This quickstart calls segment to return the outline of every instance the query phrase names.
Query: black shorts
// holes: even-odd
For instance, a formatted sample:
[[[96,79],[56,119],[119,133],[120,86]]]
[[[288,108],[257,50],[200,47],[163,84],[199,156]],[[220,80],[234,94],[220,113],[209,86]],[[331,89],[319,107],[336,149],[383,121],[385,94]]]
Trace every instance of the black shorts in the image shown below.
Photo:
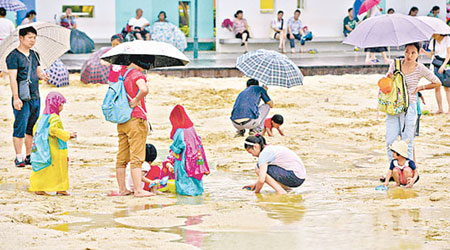
[[[292,170],[287,170],[278,166],[274,165],[269,165],[266,173],[278,182],[288,187],[298,187],[302,185],[305,180],[306,179],[302,179],[298,178]]]
[[[138,32],[138,31],[133,30],[132,33],[135,37],[137,33],[141,34],[143,37],[144,38],[146,34],[150,34],[149,33],[147,30],[143,29],[142,30]]]
[[[280,32],[276,32],[275,31],[274,36],[273,38],[276,39],[276,37],[279,33],[280,35]]]
[[[234,36],[237,37],[235,38],[242,39],[242,36],[245,32],[247,35],[247,36],[245,40],[245,41],[249,41],[248,40],[250,36],[248,31],[246,30],[245,29],[242,33],[238,33]]]
[[[385,52],[387,51],[387,47],[375,47],[371,48],[365,48],[364,51],[367,52],[378,53]]]

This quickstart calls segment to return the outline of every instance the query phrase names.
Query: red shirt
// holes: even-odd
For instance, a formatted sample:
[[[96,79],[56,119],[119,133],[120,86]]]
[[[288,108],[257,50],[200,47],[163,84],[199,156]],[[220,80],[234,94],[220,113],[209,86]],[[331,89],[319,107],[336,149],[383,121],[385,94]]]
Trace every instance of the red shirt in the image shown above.
[[[143,79],[146,83],[146,75],[141,72],[135,69],[132,69],[127,75],[125,79],[124,84],[126,90],[128,94],[131,98],[135,98],[136,97],[139,90],[139,89],[136,83],[138,80]],[[141,118],[142,119],[147,120],[147,118],[145,114],[147,112],[145,104],[145,98],[141,98],[140,105],[135,107],[132,112],[131,117]],[[128,69],[127,67],[123,67],[121,71],[121,75],[124,76]],[[145,113],[143,111],[144,109]]]
[[[272,125],[272,118],[267,118],[264,123],[264,127],[270,129],[268,130],[272,130],[273,126]]]

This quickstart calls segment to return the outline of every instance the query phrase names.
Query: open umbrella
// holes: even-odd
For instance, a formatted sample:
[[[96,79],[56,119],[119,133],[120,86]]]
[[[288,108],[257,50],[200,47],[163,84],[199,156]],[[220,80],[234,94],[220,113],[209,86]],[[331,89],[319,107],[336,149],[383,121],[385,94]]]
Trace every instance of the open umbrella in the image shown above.
[[[280,86],[289,88],[295,86],[302,85],[303,76],[297,65],[296,65],[286,56],[271,50],[260,49],[245,54],[237,58],[236,65],[237,68],[248,77],[253,78],[267,85]]]
[[[156,41],[169,43],[173,45],[181,51],[184,51],[187,47],[187,43],[186,38],[183,32],[176,26],[168,22],[155,22],[151,27],[151,36],[152,40]]]
[[[391,14],[387,15],[383,15],[370,18],[359,24],[348,36],[343,42],[344,43],[363,48],[381,47],[390,46],[399,46],[411,43],[429,40],[434,32],[433,28],[419,19],[417,18],[400,14]]]
[[[361,5],[359,9],[359,13],[358,14],[360,15],[368,11],[375,6],[380,3],[381,0],[365,0]]]
[[[7,71],[6,58],[12,50],[18,47],[19,43],[19,30],[22,28],[32,26],[36,29],[38,34],[35,45],[32,49],[38,53],[40,58],[40,63],[42,67],[47,68],[57,59],[70,49],[70,31],[67,29],[52,23],[40,22],[37,22],[21,26],[20,26],[0,44],[0,71]]]
[[[154,41],[148,41],[136,40],[132,42],[126,42],[119,45],[105,53],[101,58],[102,59],[112,64],[121,65],[130,65],[130,56],[135,55],[139,55],[146,56],[148,62],[152,62],[152,68],[164,67],[177,66],[183,66],[189,63],[189,59],[180,51],[172,45],[167,43]]]
[[[417,18],[419,19],[433,28],[435,34],[441,34],[445,35],[450,34],[450,27],[442,20],[438,18],[431,17],[425,16],[419,16],[415,18]]]
[[[48,69],[44,70],[49,76],[49,78],[48,82],[53,85],[57,87],[68,86],[69,84],[69,72],[65,64],[59,59],[58,58]]]
[[[354,4],[353,5],[353,17],[355,18],[359,15],[359,11],[361,6],[364,1],[365,0],[355,0]]]
[[[109,67],[101,64],[101,60],[100,57],[112,48],[110,47],[103,47],[93,54],[86,60],[81,69],[81,81],[85,83],[99,83],[104,84],[108,83]]]
[[[77,54],[86,53],[90,53],[95,47],[94,41],[85,33],[77,29],[73,29],[71,30],[70,39],[70,48],[71,46],[70,52]]]
[[[18,0],[0,0],[0,7],[2,7],[6,9],[4,10],[11,11],[17,11],[26,10],[27,8],[25,4]]]

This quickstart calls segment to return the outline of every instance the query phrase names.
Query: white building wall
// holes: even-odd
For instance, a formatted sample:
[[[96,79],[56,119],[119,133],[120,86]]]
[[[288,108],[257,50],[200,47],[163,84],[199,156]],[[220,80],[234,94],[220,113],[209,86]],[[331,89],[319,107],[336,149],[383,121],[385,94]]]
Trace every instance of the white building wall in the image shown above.
[[[419,10],[418,15],[420,16],[424,16],[428,14],[432,8],[432,7],[436,5],[440,7],[440,13],[439,15],[442,20],[445,20],[446,14],[446,0],[386,0],[386,10],[390,8],[394,8],[396,12],[397,13],[406,14],[406,16],[409,12],[410,8],[414,6],[418,8]]]
[[[94,18],[77,18],[77,28],[86,33],[93,39],[109,39],[115,32],[115,0],[57,0],[37,0],[36,3],[37,21],[49,21],[54,22],[56,14],[58,21],[62,13],[62,5],[94,5]]]

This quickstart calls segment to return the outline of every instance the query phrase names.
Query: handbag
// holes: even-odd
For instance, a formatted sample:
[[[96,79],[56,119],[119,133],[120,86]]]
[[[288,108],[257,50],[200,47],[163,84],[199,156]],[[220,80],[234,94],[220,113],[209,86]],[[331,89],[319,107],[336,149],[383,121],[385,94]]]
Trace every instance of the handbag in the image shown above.
[[[439,68],[440,67],[441,67],[445,60],[445,58],[442,58],[436,55],[435,56],[435,52],[436,40],[433,39],[433,51],[434,57],[431,63],[432,63],[432,65]],[[447,65],[449,66],[448,63]]]
[[[27,79],[25,80],[19,81],[18,86],[19,98],[23,101],[27,101],[31,100],[30,87],[31,80],[30,78],[31,74],[32,58],[31,54],[30,53],[29,67],[28,65]]]

